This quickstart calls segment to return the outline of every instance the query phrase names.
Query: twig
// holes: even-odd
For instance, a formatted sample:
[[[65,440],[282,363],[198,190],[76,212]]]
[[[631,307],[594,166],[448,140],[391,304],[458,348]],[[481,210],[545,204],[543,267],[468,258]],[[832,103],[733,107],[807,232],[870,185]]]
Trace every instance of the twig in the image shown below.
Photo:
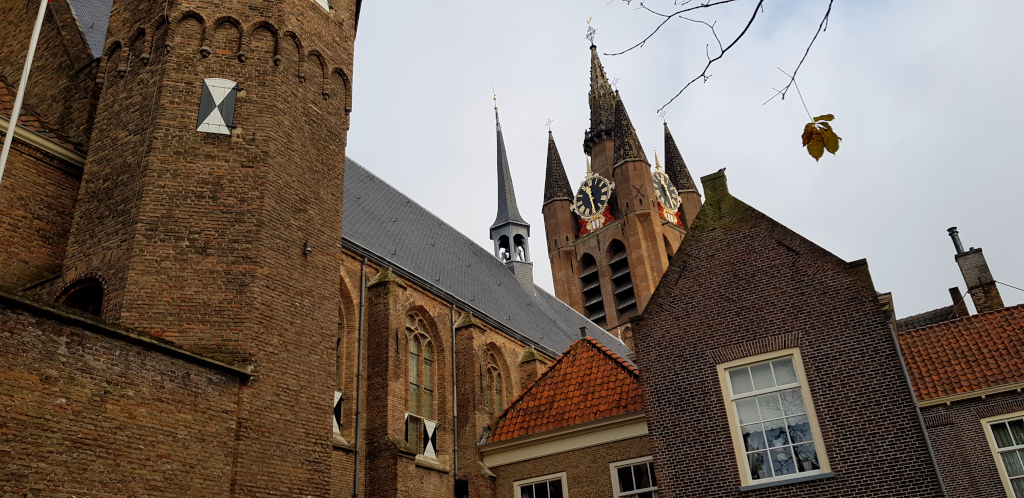
[[[821,22],[817,31],[808,46],[792,75],[786,75],[790,77],[789,83],[780,90],[776,90],[776,94],[764,103],[766,104],[772,100],[777,96],[780,96],[783,101],[791,85],[795,85],[795,78],[799,70],[804,62],[819,34],[823,31],[827,31],[827,27],[832,5],[834,0],[829,0],[828,8]],[[798,93],[799,95],[799,89],[797,88]]]
[[[707,8],[723,4],[730,3],[737,0],[718,0],[720,1],[704,3],[679,10],[671,14],[664,14],[656,12],[641,3],[639,8],[646,10],[654,14],[665,18],[653,31],[642,40],[636,44],[618,53],[605,53],[605,55],[612,56],[620,55],[642,46],[651,38],[667,23],[674,17],[681,14],[703,8]],[[763,3],[763,0],[758,3]]]

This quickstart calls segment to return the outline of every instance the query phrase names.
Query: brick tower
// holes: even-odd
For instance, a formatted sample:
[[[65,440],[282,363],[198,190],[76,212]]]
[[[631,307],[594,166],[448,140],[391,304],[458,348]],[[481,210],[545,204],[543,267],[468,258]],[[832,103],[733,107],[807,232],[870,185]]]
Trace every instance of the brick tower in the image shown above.
[[[265,488],[324,497],[330,492],[330,452],[335,338],[337,327],[345,140],[349,122],[352,58],[359,0],[114,0],[97,85],[102,87],[62,277],[60,300],[92,300],[103,318],[166,339],[187,350],[252,368],[255,378],[240,390],[232,494],[250,496]]]
[[[668,261],[685,234],[685,228],[700,207],[700,196],[666,125],[666,173],[654,172],[672,180],[656,184],[655,178],[620,95],[610,85],[595,46],[591,46],[590,129],[586,132],[583,147],[592,163],[578,193],[572,191],[552,136],[549,140],[543,211],[556,296],[589,318],[629,343],[629,318],[642,311],[668,265]],[[666,189],[671,190],[664,202],[662,192]]]

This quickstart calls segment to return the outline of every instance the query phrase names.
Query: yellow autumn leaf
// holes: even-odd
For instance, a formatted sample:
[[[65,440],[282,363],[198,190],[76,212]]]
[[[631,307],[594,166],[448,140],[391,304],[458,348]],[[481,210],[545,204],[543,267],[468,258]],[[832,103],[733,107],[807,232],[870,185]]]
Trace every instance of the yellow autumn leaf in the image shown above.
[[[831,114],[825,114],[827,115],[822,115],[814,118],[812,119],[816,122],[821,121],[830,121],[834,119],[834,116]]]
[[[839,147],[841,138],[832,131],[830,130],[824,130],[822,134],[824,146],[826,150],[834,155],[838,151]]]
[[[807,147],[808,152],[817,162],[823,155],[825,146],[824,145],[824,141],[820,133],[815,133]]]
[[[805,126],[804,131],[802,135],[802,144],[805,148],[810,141],[813,134],[815,128],[814,123],[810,123]]]

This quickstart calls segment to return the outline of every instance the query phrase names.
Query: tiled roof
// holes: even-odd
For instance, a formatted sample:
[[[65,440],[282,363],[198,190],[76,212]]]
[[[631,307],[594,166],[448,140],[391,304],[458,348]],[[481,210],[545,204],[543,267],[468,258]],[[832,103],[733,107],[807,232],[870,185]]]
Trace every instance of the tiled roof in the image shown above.
[[[900,344],[917,399],[921,401],[1006,385],[1024,382],[1024,304],[952,320],[899,333]]]
[[[591,337],[587,337],[574,343],[533,383],[493,421],[487,442],[492,443],[614,416],[641,411],[643,406],[638,369]]]
[[[467,309],[483,321],[500,325],[519,335],[520,339],[553,357],[580,337],[580,327],[586,327],[589,332],[622,356],[629,354],[625,345],[573,309],[539,287],[534,287],[534,292],[527,291],[512,272],[491,253],[379,178],[349,157],[346,162],[344,205],[343,241],[351,249],[379,263],[393,267],[404,278],[403,272],[418,279],[417,285],[429,285],[453,297],[460,308]]]
[[[958,317],[953,306],[947,306],[897,320],[897,329],[901,332],[938,323]]]
[[[68,149],[83,152],[81,145],[69,139],[53,127],[40,120],[35,112],[23,103],[18,121],[19,125]],[[12,114],[16,92],[13,87],[8,86],[4,79],[0,78],[0,116],[9,120]]]
[[[113,0],[69,0],[68,2],[85,37],[92,53],[96,58],[101,56],[108,26]]]

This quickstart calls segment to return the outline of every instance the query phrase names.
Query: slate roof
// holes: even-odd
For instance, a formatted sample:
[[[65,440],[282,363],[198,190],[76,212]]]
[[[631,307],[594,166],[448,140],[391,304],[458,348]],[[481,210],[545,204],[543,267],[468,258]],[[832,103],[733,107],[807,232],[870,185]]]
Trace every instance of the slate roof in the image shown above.
[[[84,36],[94,57],[101,57],[103,49],[113,0],[68,0]]]
[[[498,206],[496,218],[491,228],[495,228],[510,222],[525,226],[530,226],[522,217],[518,209],[506,151],[498,115],[497,107],[495,108],[497,146],[497,164]]]
[[[543,203],[546,204],[551,201],[564,198],[568,200],[572,200],[574,196],[562,162],[555,143],[552,132],[549,130],[549,139],[548,143],[545,180]]]
[[[574,343],[533,383],[496,418],[491,427],[487,442],[492,443],[596,420],[644,410],[638,370],[624,359],[588,336]]]
[[[900,319],[897,320],[897,329],[901,332],[938,323],[958,317],[953,306],[951,305]]]
[[[614,164],[618,164],[622,161],[631,160],[637,160],[647,162],[647,159],[638,138],[634,127],[631,122],[622,100],[616,91],[616,98],[614,110],[615,124],[613,132],[614,146]]]
[[[696,191],[696,187],[693,179],[685,163],[670,131],[666,122],[664,126],[665,171],[668,176],[677,190],[681,192],[689,190]]]
[[[1024,382],[1024,304],[947,321],[899,333],[900,344],[916,397],[921,401],[1006,385]]]
[[[85,152],[80,144],[69,139],[54,127],[39,119],[35,111],[23,103],[19,116],[18,125],[68,149],[80,152]],[[7,84],[4,79],[0,77],[0,115],[9,120],[12,114],[16,92],[15,88]]]
[[[343,243],[346,247],[378,264],[391,266],[399,276],[455,300],[458,307],[472,311],[475,317],[512,335],[553,357],[580,337],[580,327],[585,326],[591,335],[623,357],[629,350],[618,340],[562,302],[538,287],[532,293],[527,291],[511,271],[492,254],[351,159],[347,157],[344,200]]]

